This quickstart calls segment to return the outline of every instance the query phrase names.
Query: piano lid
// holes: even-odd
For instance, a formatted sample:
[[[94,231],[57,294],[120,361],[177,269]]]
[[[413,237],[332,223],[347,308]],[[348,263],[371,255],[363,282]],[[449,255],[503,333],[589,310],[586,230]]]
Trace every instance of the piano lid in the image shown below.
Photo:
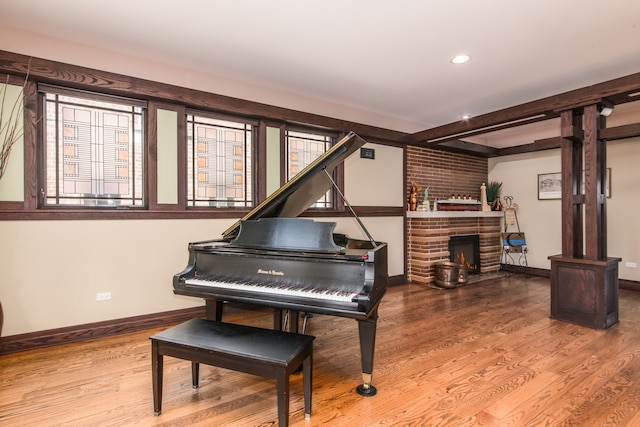
[[[281,187],[241,219],[243,221],[271,217],[297,217],[329,190],[333,185],[324,171],[325,167],[329,174],[348,157],[366,143],[366,142],[352,131],[342,139]],[[234,238],[238,233],[240,221],[238,221],[223,233],[224,238]]]

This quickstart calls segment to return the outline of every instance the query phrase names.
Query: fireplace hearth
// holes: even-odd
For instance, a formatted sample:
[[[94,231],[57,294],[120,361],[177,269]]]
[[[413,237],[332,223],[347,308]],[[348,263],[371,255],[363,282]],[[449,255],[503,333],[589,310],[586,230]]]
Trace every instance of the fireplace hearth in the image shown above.
[[[449,243],[449,257],[450,261],[465,266],[467,269],[469,274],[478,274],[480,271],[479,235],[450,236]]]

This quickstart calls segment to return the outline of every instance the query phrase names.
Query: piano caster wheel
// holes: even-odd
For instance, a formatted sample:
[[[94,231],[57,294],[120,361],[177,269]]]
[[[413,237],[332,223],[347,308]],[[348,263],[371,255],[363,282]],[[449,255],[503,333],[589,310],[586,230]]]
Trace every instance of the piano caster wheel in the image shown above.
[[[374,396],[377,392],[376,388],[370,384],[367,388],[364,384],[361,384],[356,387],[356,392],[361,395],[367,397]]]

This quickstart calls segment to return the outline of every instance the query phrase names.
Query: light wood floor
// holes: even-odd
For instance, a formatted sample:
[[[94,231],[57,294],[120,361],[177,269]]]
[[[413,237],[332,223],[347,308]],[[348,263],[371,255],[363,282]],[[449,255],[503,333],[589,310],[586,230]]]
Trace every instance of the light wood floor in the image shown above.
[[[604,332],[549,319],[549,279],[513,275],[452,290],[441,290],[410,284],[391,287],[381,303],[373,378],[379,394],[366,398],[353,392],[360,379],[360,362],[356,320],[314,314],[307,331],[317,337],[314,345],[313,412],[310,420],[304,420],[301,374],[291,378],[291,426],[640,426],[640,293],[622,290],[620,300],[620,323]],[[0,357],[0,425],[77,426],[269,426],[277,423],[274,381],[202,365],[200,390],[191,389],[189,362],[165,357],[165,386],[162,415],[154,418],[152,407],[149,337],[156,329],[93,341],[25,352]],[[271,313],[265,310],[239,311],[224,320],[266,327],[271,326]]]

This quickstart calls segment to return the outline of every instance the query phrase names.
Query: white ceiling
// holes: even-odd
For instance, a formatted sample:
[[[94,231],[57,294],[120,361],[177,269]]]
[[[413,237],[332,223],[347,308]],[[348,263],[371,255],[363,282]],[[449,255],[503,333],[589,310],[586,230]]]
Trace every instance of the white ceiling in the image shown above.
[[[188,69],[340,104],[386,117],[398,118],[413,125],[397,130],[413,132],[457,121],[463,114],[478,115],[634,73],[640,72],[640,0],[387,0],[189,0],[171,1],[141,0],[0,0],[0,25],[168,64],[179,64]],[[470,62],[460,65],[451,64],[450,59],[461,52],[473,57]]]

